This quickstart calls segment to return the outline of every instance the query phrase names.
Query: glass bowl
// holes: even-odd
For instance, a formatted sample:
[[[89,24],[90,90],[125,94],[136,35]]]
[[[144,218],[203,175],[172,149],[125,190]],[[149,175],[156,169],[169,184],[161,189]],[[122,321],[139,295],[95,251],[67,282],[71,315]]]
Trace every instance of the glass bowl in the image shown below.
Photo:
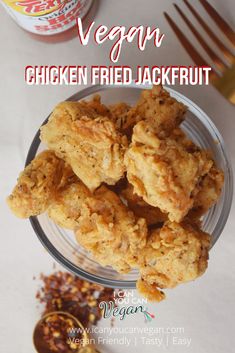
[[[68,270],[80,277],[89,281],[98,283],[108,287],[119,288],[135,288],[136,281],[138,277],[138,270],[133,270],[127,274],[119,274],[109,266],[105,267],[100,266],[82,247],[77,244],[73,232],[69,231],[58,226],[45,213],[36,217],[30,217],[31,224],[39,239],[50,254],[62,265]],[[170,88],[166,88],[174,98],[182,102],[189,108],[185,120],[181,126],[190,138],[201,147],[211,151],[218,166],[224,171],[225,177],[225,181],[222,193],[220,198],[216,205],[215,204],[203,218],[202,229],[212,235],[212,247],[221,234],[227,220],[231,207],[233,188],[232,168],[226,151],[225,144],[220,134],[215,126],[208,116],[195,104],[190,100],[181,94]],[[134,84],[129,86],[111,86],[107,85],[103,86],[97,85],[89,87],[79,92],[67,99],[69,101],[77,101],[81,99],[89,99],[95,93],[100,93],[103,102],[109,104],[123,101],[133,105],[137,100],[141,89],[152,88],[146,85],[138,86]],[[40,141],[38,131],[32,143],[27,156],[26,165],[34,158],[36,154],[46,148]],[[44,124],[48,121],[45,119]]]

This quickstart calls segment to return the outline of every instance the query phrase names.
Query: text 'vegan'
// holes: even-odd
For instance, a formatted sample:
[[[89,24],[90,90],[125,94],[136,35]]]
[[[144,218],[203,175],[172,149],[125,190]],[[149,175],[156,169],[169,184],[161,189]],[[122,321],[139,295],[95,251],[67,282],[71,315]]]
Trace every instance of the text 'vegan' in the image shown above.
[[[144,51],[148,40],[149,42],[152,38],[155,47],[160,47],[165,34],[160,34],[160,29],[158,28],[151,29],[149,26],[145,27],[142,25],[136,26],[132,26],[128,29],[124,26],[114,26],[109,29],[104,25],[100,25],[95,29],[94,34],[94,40],[98,45],[102,44],[107,40],[114,41],[113,45],[110,52],[110,60],[113,62],[117,62],[120,56],[124,40],[129,43],[133,42],[134,38],[137,37],[137,43],[139,50]],[[84,33],[81,19],[77,17],[77,22],[78,34],[81,44],[85,46],[88,44],[92,28],[95,26],[95,20],[90,24],[86,32]]]

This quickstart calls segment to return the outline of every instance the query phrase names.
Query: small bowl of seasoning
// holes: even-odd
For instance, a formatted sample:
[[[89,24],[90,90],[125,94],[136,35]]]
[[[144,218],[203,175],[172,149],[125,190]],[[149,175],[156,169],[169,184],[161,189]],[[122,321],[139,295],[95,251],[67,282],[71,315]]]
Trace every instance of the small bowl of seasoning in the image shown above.
[[[104,301],[108,302],[114,300],[114,294],[113,290],[94,283],[90,283],[68,272],[56,271],[49,275],[43,275],[42,273],[40,277],[42,284],[36,295],[37,299],[44,307],[41,318],[36,325],[33,334],[33,340],[37,353],[98,353],[97,349],[91,344],[92,341],[87,333],[87,328],[98,323],[102,317],[102,313],[98,303]]]
[[[35,348],[38,353],[50,353],[54,352],[75,353],[79,352],[82,348],[89,344],[89,339],[87,334],[83,326],[79,320],[75,317],[67,312],[59,311],[54,311],[43,316],[38,322],[35,327],[33,335],[33,340]]]

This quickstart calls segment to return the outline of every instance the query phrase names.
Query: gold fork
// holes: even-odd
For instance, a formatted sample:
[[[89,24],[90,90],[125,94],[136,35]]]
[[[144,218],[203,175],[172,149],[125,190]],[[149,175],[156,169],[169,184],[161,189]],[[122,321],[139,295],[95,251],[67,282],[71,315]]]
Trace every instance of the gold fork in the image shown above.
[[[214,63],[214,67],[211,72],[210,81],[223,96],[232,103],[235,104],[235,57],[232,52],[235,47],[235,32],[213,7],[209,4],[207,0],[199,0],[199,1],[209,15],[214,21],[228,40],[230,47],[224,44],[214,33],[208,25],[194,8],[187,0],[183,0],[184,3],[188,8],[207,34],[219,49],[223,57],[223,59],[209,46],[203,37],[177,4],[174,4],[174,6],[186,24],[192,32],[202,47]],[[164,12],[165,17],[181,43],[197,66],[209,66],[208,64],[190,42],[168,14]]]

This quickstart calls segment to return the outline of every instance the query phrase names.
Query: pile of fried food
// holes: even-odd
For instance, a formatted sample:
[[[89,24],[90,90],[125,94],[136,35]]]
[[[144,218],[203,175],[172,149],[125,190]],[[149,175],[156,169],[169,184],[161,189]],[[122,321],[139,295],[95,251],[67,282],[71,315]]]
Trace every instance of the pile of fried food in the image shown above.
[[[140,278],[137,282],[137,289],[150,300],[161,301],[165,296],[161,289],[172,288],[181,283],[193,280],[204,273],[207,267],[210,236],[200,229],[200,219],[218,199],[223,185],[223,172],[217,168],[209,152],[201,149],[190,140],[179,126],[184,119],[187,108],[173,98],[160,86],[154,86],[151,90],[142,91],[141,95],[135,106],[122,103],[106,106],[102,104],[99,96],[95,96],[91,101],[63,102],[56,106],[47,123],[41,127],[40,140],[47,145],[48,149],[39,154],[25,169],[19,176],[17,184],[8,199],[8,204],[16,216],[23,218],[38,215],[46,211],[51,219],[60,226],[74,231],[78,243],[92,254],[95,259],[103,266],[111,265],[119,273],[127,273],[134,268],[139,269]]]

